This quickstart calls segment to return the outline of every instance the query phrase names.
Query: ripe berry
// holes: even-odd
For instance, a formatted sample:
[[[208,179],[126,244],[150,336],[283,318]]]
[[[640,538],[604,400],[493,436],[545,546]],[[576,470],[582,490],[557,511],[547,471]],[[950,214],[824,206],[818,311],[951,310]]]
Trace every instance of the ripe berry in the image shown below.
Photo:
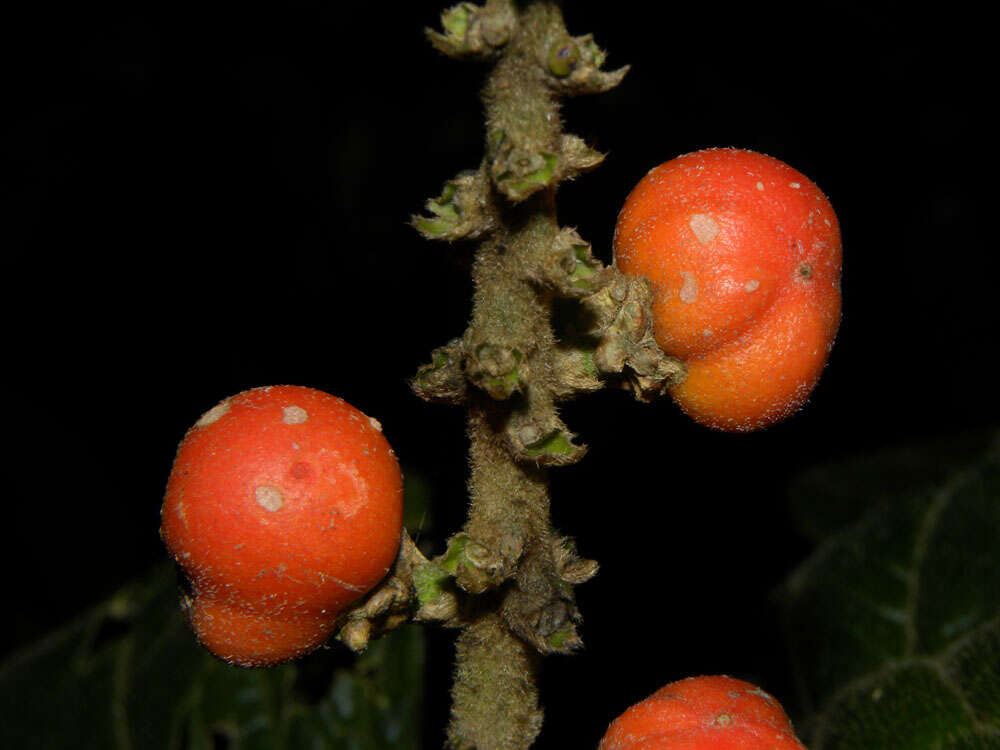
[[[272,386],[245,391],[223,401],[201,417],[182,440],[172,468],[162,509],[161,537],[188,580],[190,592],[183,603],[198,640],[218,657],[243,666],[269,665],[296,658],[320,646],[331,634],[337,613],[375,586],[385,575],[394,561],[401,538],[402,480],[398,463],[377,422],[342,400],[318,390],[296,386]]]
[[[630,193],[618,218],[614,241],[615,262],[622,273],[648,277],[654,292],[654,331],[658,344],[668,354],[686,361],[688,377],[671,391],[676,403],[696,421],[719,430],[748,431],[768,426],[789,416],[805,402],[823,369],[840,321],[841,243],[838,222],[829,201],[809,179],[777,159],[748,150],[710,149],[678,157],[651,170]]]
[[[774,698],[752,684],[725,676],[705,676],[688,678],[668,684],[646,699],[634,705],[613,721],[600,744],[599,750],[805,750],[804,746],[796,737],[788,717]]]

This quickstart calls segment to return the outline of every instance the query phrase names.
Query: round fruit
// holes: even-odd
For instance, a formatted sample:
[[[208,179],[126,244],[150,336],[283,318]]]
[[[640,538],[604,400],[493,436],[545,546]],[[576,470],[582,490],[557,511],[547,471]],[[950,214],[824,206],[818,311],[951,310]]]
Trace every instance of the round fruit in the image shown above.
[[[172,468],[162,509],[161,538],[186,576],[190,588],[183,605],[198,639],[216,656],[242,666],[269,665],[296,658],[320,646],[331,634],[338,612],[374,587],[392,566],[401,539],[402,479],[398,463],[378,423],[342,400],[318,390],[296,386],[272,386],[245,391],[223,401],[201,417],[182,440]]]
[[[652,169],[630,193],[618,218],[614,240],[615,263],[622,273],[647,277],[654,291],[654,332],[660,348],[688,364],[687,378],[671,390],[673,398],[695,421],[723,431],[750,431],[778,422],[796,411],[807,400],[827,360],[840,320],[841,241],[837,219],[827,198],[809,179],[777,159],[751,151],[732,149],[709,149],[681,156]]]
[[[704,676],[688,678],[666,685],[648,698],[629,708],[611,724],[600,744],[599,750],[806,750],[795,735],[790,721],[778,702],[771,696],[751,683],[725,676]]]

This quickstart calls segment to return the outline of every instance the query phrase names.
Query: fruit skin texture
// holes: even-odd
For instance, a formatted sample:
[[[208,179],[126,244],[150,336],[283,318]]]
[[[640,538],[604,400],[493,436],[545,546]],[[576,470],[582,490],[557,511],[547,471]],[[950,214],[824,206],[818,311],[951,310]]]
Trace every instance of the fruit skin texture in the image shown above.
[[[777,159],[751,151],[719,148],[700,151],[678,157],[651,170],[630,193],[619,216],[614,237],[615,262],[621,273],[648,277],[654,292],[654,334],[663,351],[686,362],[689,369],[685,380],[670,391],[677,404],[697,422],[719,430],[744,432],[762,428],[792,415],[808,398],[824,367],[840,322],[841,239],[837,219],[827,198],[808,178]]]
[[[789,719],[780,705],[773,697],[750,683],[726,676],[703,676],[689,678],[668,684],[646,699],[632,706],[613,722],[600,743],[599,750],[805,750],[805,746],[796,737]]]
[[[245,391],[225,400],[201,417],[181,441],[171,472],[161,513],[161,538],[186,576],[190,591],[183,601],[188,618],[200,642],[219,658],[243,666],[267,666],[296,658],[320,646],[331,634],[337,613],[374,587],[392,566],[400,543],[402,511],[402,477],[396,457],[377,423],[338,397],[299,386],[272,386]]]

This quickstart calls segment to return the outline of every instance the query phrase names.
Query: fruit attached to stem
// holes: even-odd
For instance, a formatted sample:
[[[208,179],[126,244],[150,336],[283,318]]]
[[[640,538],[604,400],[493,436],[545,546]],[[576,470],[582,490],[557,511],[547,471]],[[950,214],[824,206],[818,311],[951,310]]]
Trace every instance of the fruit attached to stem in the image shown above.
[[[686,361],[687,379],[670,389],[674,399],[695,421],[720,430],[748,431],[766,427],[794,413],[809,397],[825,364],[840,322],[841,241],[837,219],[827,198],[808,178],[777,159],[751,151],[718,148],[686,154],[654,168],[634,187],[619,216],[614,237],[615,262],[621,273],[648,277],[654,292],[653,316],[656,340],[665,353]]]
[[[391,568],[401,539],[402,481],[399,465],[378,423],[342,400],[318,390],[297,386],[272,386],[245,391],[223,401],[201,417],[182,440],[172,468],[162,509],[161,538],[188,580],[183,605],[197,637],[216,656],[242,666],[265,666],[297,658],[321,645],[332,632],[338,613],[374,587]]]

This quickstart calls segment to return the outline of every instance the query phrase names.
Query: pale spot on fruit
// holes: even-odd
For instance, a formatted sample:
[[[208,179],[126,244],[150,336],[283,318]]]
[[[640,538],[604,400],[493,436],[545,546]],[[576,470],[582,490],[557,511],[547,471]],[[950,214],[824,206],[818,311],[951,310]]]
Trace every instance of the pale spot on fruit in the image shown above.
[[[762,182],[758,181],[756,184],[756,188],[761,191],[765,190],[764,189],[764,185]]]
[[[832,225],[832,224],[829,219],[825,218],[824,219],[824,224],[825,222],[826,226],[831,227]]]
[[[744,288],[747,293],[752,292],[758,289],[761,283],[757,280],[750,280],[745,283]]]
[[[271,486],[260,486],[254,489],[255,500],[259,506],[270,512],[274,512],[280,509],[283,504],[283,495],[279,489]]]
[[[794,189],[798,189],[801,187],[800,183],[796,182],[791,182],[790,181],[789,186]]]
[[[718,234],[720,230],[718,223],[712,216],[705,214],[693,214],[689,220],[689,226],[700,244],[709,244]]]
[[[336,474],[325,477],[331,487],[336,498],[335,505],[336,510],[345,518],[351,518],[367,502],[368,494],[368,485],[358,468],[355,462],[342,464]]]
[[[728,727],[734,721],[732,714],[726,712],[722,712],[714,717],[709,723],[710,725],[722,727]]]
[[[292,425],[305,423],[308,418],[308,414],[305,409],[295,405],[282,408],[282,421],[286,424]]]
[[[697,300],[698,292],[697,282],[693,273],[689,272],[681,272],[682,284],[679,295],[680,300],[685,303],[693,303]]]
[[[703,337],[710,337],[712,334],[712,330],[708,328],[704,328],[701,332]]]
[[[373,428],[380,432],[382,431],[382,427],[379,421],[371,417],[367,417],[369,422]]]
[[[195,424],[196,427],[204,427],[217,421],[230,410],[230,406],[228,400],[220,403],[202,415]]]

